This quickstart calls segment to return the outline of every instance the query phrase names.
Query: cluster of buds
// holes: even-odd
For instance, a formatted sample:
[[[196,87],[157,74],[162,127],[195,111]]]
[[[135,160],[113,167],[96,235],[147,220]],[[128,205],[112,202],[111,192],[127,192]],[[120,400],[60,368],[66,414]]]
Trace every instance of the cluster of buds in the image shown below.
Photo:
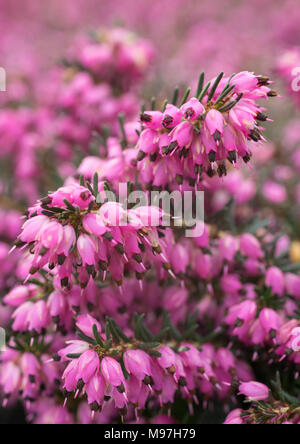
[[[244,362],[238,361],[230,351],[224,348],[215,350],[213,346],[204,343],[199,350],[189,341],[162,343],[167,331],[166,326],[154,337],[142,321],[143,317],[139,316],[135,317],[134,333],[128,329],[126,335],[112,318],[107,318],[105,332],[102,332],[101,325],[91,315],[82,315],[77,318],[78,335],[82,340],[70,340],[66,348],[60,350],[54,359],[68,362],[63,377],[67,403],[71,392],[75,392],[75,398],[87,395],[88,403],[93,412],[100,410],[105,403],[112,398],[116,408],[120,410],[122,416],[126,414],[128,405],[133,406],[137,412],[143,410],[148,399],[153,398],[162,406],[172,404],[174,400],[175,393],[179,390],[182,397],[187,400],[191,409],[193,401],[198,405],[198,392],[202,393],[205,399],[210,399],[216,392],[221,399],[227,397],[232,381],[250,381],[252,373],[249,368]],[[176,331],[176,327],[169,322],[170,327]]]
[[[300,420],[299,407],[293,402],[298,403],[297,399],[287,395],[282,388],[278,373],[277,376],[277,381],[274,383],[276,391],[280,400],[276,399],[271,391],[266,385],[256,381],[250,381],[239,385],[239,394],[245,396],[245,403],[251,403],[251,407],[246,410],[236,409],[230,412],[225,421],[224,424],[293,424],[299,424]]]
[[[77,269],[79,285],[86,286],[91,275],[94,279],[100,274],[104,281],[108,271],[112,279],[121,285],[124,273],[128,271],[135,272],[140,279],[154,262],[159,262],[166,271],[171,273],[170,265],[165,255],[164,239],[165,233],[160,233],[159,226],[162,220],[163,214],[159,208],[150,206],[133,209],[124,209],[120,203],[107,201],[104,183],[98,183],[98,175],[94,176],[93,187],[88,182],[81,185],[74,183],[61,188],[40,201],[33,207],[29,209],[28,217],[22,228],[22,231],[16,243],[20,247],[27,246],[32,256],[30,272],[28,278],[39,270],[46,267],[50,270],[56,269],[62,287],[70,288],[73,274]],[[151,226],[152,221],[156,221],[157,225]]]
[[[139,81],[149,68],[155,54],[154,49],[150,43],[146,40],[138,38],[135,34],[124,29],[116,27],[112,29],[101,29],[93,31],[87,38],[82,40],[75,46],[71,52],[71,56],[66,62],[67,66],[76,69],[83,69],[87,71],[96,79],[97,83],[102,82],[110,83],[120,93],[128,90]]]
[[[121,28],[114,28],[110,30],[98,30],[87,38],[83,37],[68,51],[69,55],[64,62],[51,68],[46,76],[41,76],[38,82],[31,83],[32,79],[18,80],[19,85],[11,85],[6,94],[6,107],[0,111],[0,128],[2,144],[0,158],[9,158],[11,175],[7,179],[9,187],[13,188],[14,197],[31,204],[46,190],[53,185],[53,176],[42,174],[52,172],[55,180],[57,174],[64,178],[74,173],[75,169],[72,163],[78,150],[80,155],[91,153],[99,155],[99,138],[95,140],[94,132],[100,136],[103,143],[108,127],[112,135],[118,134],[118,124],[117,117],[120,112],[132,120],[138,114],[139,102],[134,92],[147,71],[153,59],[154,52],[150,43]],[[27,98],[22,94],[23,90],[30,90]],[[51,159],[53,150],[55,154],[55,166]]]
[[[41,393],[52,394],[59,387],[61,371],[59,366],[52,362],[48,353],[51,339],[47,343],[40,341],[38,337],[33,340],[27,335],[22,338],[11,338],[7,346],[1,354],[0,359],[1,364],[0,371],[0,384],[3,397],[3,405],[6,406],[10,398],[14,400],[20,395],[27,405],[28,409],[32,403],[39,399]]]
[[[257,99],[265,99],[277,93],[269,88],[270,80],[263,76],[257,76],[249,72],[242,72],[225,79],[221,73],[204,87],[204,73],[201,74],[196,95],[188,100],[190,89],[185,93],[180,107],[176,106],[178,98],[178,91],[176,90],[172,104],[165,104],[163,111],[144,111],[140,117],[143,129],[137,142],[138,153],[137,160],[142,162],[139,168],[146,183],[165,186],[170,182],[170,177],[176,175],[176,181],[180,186],[186,178],[192,183],[199,183],[202,178],[202,172],[211,177],[217,172],[221,176],[226,175],[226,160],[235,165],[241,157],[246,163],[250,161],[251,154],[248,144],[248,139],[259,143],[263,141],[261,122],[269,120],[264,113],[264,109],[257,104]]]

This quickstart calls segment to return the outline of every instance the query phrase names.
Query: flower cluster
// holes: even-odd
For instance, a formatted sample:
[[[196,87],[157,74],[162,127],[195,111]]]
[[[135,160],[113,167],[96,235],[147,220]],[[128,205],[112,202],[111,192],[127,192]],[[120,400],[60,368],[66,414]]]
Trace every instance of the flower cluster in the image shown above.
[[[159,227],[151,226],[151,221],[156,220],[160,225],[163,214],[158,207],[140,207],[136,209],[124,209],[119,202],[106,201],[105,183],[99,183],[96,174],[93,186],[88,187],[74,183],[61,188],[48,196],[29,209],[28,218],[24,224],[20,236],[16,242],[16,246],[28,246],[32,258],[29,274],[33,275],[39,270],[47,266],[51,271],[55,268],[62,287],[71,287],[73,274],[77,269],[78,281],[83,287],[87,285],[90,277],[96,278],[100,275],[104,281],[108,270],[113,280],[121,285],[125,270],[135,272],[140,280],[152,263],[158,262],[168,271],[171,267],[165,255],[164,239],[160,239]]]
[[[250,161],[251,153],[247,141],[251,140],[255,142],[263,141],[261,122],[268,120],[263,108],[256,103],[258,99],[264,99],[277,93],[269,88],[270,80],[264,76],[257,76],[249,72],[242,72],[225,79],[222,73],[204,86],[204,73],[201,74],[196,95],[188,100],[189,88],[183,98],[181,106],[177,107],[178,93],[176,89],[173,104],[166,104],[163,111],[144,111],[140,117],[143,129],[136,147],[139,149],[137,159],[142,162],[140,172],[145,183],[164,187],[170,182],[170,178],[176,176],[177,184],[182,185],[184,178],[197,183],[202,180],[202,172],[211,177],[216,173],[220,176],[226,175],[226,160],[235,165],[241,157],[246,163]]]
[[[275,385],[277,400],[273,395],[268,387],[264,384],[254,381],[243,383],[239,386],[239,394],[246,396],[246,402],[251,403],[251,407],[246,410],[236,409],[229,413],[224,424],[299,424],[300,417],[298,408],[289,404],[291,400],[283,391],[280,384],[280,379],[277,378],[277,382]]]
[[[179,390],[182,396],[187,399],[191,408],[194,401],[198,404],[196,394],[199,390],[208,399],[212,397],[216,391],[221,399],[227,396],[229,387],[233,380],[248,381],[251,377],[251,372],[244,363],[236,360],[231,352],[224,348],[220,348],[216,351],[208,344],[204,344],[200,351],[192,344],[188,342],[183,342],[179,345],[161,345],[159,341],[162,337],[163,330],[154,337],[146,328],[138,316],[135,325],[134,338],[132,332],[128,332],[128,336],[124,334],[117,324],[109,317],[106,323],[105,333],[102,333],[100,324],[89,315],[82,315],[77,318],[76,324],[80,335],[85,341],[76,340],[70,341],[67,347],[59,351],[57,359],[69,362],[63,375],[64,387],[68,393],[76,392],[74,397],[87,395],[88,403],[92,411],[99,411],[107,401],[112,398],[116,407],[125,415],[129,404],[136,409],[136,413],[143,410],[148,399],[153,398],[161,405],[173,404],[175,393]]]

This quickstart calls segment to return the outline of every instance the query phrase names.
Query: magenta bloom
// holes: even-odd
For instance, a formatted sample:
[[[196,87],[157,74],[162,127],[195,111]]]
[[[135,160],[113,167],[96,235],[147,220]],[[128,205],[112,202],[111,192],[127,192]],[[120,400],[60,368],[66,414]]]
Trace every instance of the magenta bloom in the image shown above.
[[[282,296],[284,291],[284,276],[281,270],[277,267],[273,266],[266,271],[266,275],[265,279],[266,285],[272,289],[273,293],[277,294],[278,296]]]
[[[120,364],[114,359],[110,357],[105,357],[101,362],[101,371],[107,383],[112,385],[114,387],[120,388],[124,386],[125,382],[125,380]]]
[[[253,401],[265,401],[268,399],[269,395],[269,388],[265,385],[261,383],[255,381],[251,381],[249,382],[245,382],[239,385],[239,393],[245,396],[249,399]]]
[[[129,350],[124,353],[124,362],[126,369],[129,374],[133,374],[137,379],[141,381],[145,379],[146,376],[151,376],[150,359],[149,355],[144,352],[145,351],[139,350]]]

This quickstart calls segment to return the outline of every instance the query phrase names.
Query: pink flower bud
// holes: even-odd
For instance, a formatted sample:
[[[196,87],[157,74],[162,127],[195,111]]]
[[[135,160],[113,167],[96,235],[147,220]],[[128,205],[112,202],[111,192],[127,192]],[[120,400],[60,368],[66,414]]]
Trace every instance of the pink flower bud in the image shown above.
[[[254,90],[257,86],[258,85],[258,81],[256,77],[253,73],[246,71],[242,71],[234,76],[231,81],[231,83],[235,85],[235,91],[239,93],[241,92],[250,91]]]
[[[107,228],[100,214],[90,213],[88,213],[83,219],[83,226],[85,230],[89,233],[99,237],[103,235],[107,230]]]
[[[209,131],[209,132],[212,136],[217,132],[221,135],[223,134],[224,120],[222,113],[218,111],[215,109],[211,109],[207,114],[205,119],[205,123]]]
[[[232,274],[228,274],[221,277],[221,281],[220,282],[222,290],[226,293],[231,295],[233,294],[237,294],[242,287],[242,285],[238,276]]]
[[[62,254],[67,257],[69,255],[71,248],[75,245],[76,241],[76,235],[75,231],[73,227],[69,225],[62,226],[63,230],[63,238],[60,244],[57,249],[57,254],[60,255]]]
[[[127,386],[128,394],[127,392],[129,402],[130,402],[139,409],[143,409],[149,395],[149,388],[138,379],[133,376],[131,376],[129,380],[128,382],[127,380]]]
[[[86,391],[88,399],[88,402],[91,407],[95,407],[95,409],[103,404],[104,400],[106,386],[105,381],[102,375],[100,374],[96,374],[92,377],[91,377],[86,386]]]
[[[300,327],[297,327],[293,329],[291,333],[292,336],[288,344],[291,349],[296,353],[300,351]]]
[[[183,105],[181,106],[180,110],[184,115],[184,117],[192,122],[196,120],[199,116],[205,112],[205,108],[202,104],[197,98],[194,97],[189,100]]]
[[[9,396],[15,392],[20,387],[21,379],[21,373],[19,367],[12,362],[8,362],[3,364],[2,365],[0,376],[0,383],[3,391],[6,396]]]
[[[142,113],[140,117],[141,121],[145,126],[154,130],[161,129],[162,127],[162,120],[163,116],[162,112],[158,111],[144,111],[146,112]]]
[[[145,376],[151,376],[150,359],[148,354],[141,350],[127,350],[124,354],[124,361],[125,367],[128,373],[133,375],[140,381],[144,380]]]
[[[77,376],[78,368],[78,359],[73,359],[68,365],[65,370],[62,376],[62,378],[64,381],[64,386],[63,386],[68,392],[72,392],[76,388],[78,380]]]
[[[22,356],[20,363],[21,368],[23,373],[24,374],[30,378],[31,382],[36,382],[36,379],[40,370],[40,364],[37,358],[31,353],[24,353]]]
[[[98,372],[99,368],[99,358],[98,354],[94,351],[93,350],[89,350],[85,352],[78,358],[78,361],[77,380],[78,380],[82,379],[86,384],[94,375],[94,374]]]
[[[243,422],[241,416],[242,410],[240,409],[236,409],[234,410],[228,414],[225,420],[224,424],[228,425],[235,424],[243,424]]]
[[[240,235],[240,247],[242,254],[243,254],[248,257],[254,259],[259,259],[263,257],[263,253],[260,246],[259,242],[256,237],[255,237],[251,234],[247,233]]]
[[[65,296],[59,291],[53,291],[49,296],[47,306],[48,304],[49,313],[52,319],[57,317],[62,318],[64,315],[67,309],[67,302]]]
[[[34,305],[31,301],[27,302],[26,302],[17,308],[13,314],[12,317],[14,320],[12,327],[14,331],[24,331],[28,329],[30,314],[32,309]]]
[[[274,266],[269,268],[266,272],[265,281],[265,283],[267,287],[271,287],[273,293],[279,295],[277,296],[282,296],[284,292],[284,276],[281,270]]]
[[[48,224],[49,220],[50,219],[46,216],[42,215],[38,215],[38,216],[33,217],[26,221],[23,226],[22,228],[22,232],[20,236],[21,241],[29,243],[34,241],[37,237],[42,228],[43,228]]]
[[[175,106],[171,104],[168,104],[163,114],[162,125],[166,128],[171,128],[176,126],[181,122],[182,118],[182,112]]]
[[[178,288],[174,286],[168,288],[167,289],[164,295],[164,306],[167,310],[171,312],[183,308],[188,298],[188,291],[184,288]]]
[[[300,277],[295,274],[291,273],[286,273],[284,276],[285,282],[286,292],[290,295],[297,299],[300,299]]]
[[[246,300],[247,301],[244,301],[239,304],[230,307],[229,312],[225,319],[226,323],[232,326],[237,323],[241,322],[244,323],[248,321],[253,319],[255,317],[257,309],[256,303],[254,301],[250,301]]]
[[[36,303],[33,306],[30,312],[28,329],[34,331],[40,334],[42,330],[48,326],[50,322],[48,309],[47,306],[46,302],[43,300],[41,300]]]
[[[181,123],[172,131],[172,142],[176,142],[179,147],[181,148],[185,147],[189,147],[192,141],[193,133],[193,128],[192,126],[189,122],[185,121]]]
[[[112,385],[114,387],[119,387],[125,384],[125,378],[120,365],[114,358],[108,357],[106,357],[102,359],[101,364],[101,370],[104,377],[107,383]]]
[[[269,395],[269,388],[265,385],[261,383],[255,381],[251,381],[249,382],[243,382],[239,387],[239,394],[241,394],[245,396],[250,400],[255,401],[265,401],[268,399]]]
[[[220,239],[219,244],[219,250],[221,255],[224,260],[225,258],[228,262],[232,262],[235,256],[238,247],[236,238],[228,234],[226,235]]]
[[[287,194],[286,190],[284,186],[274,182],[270,181],[267,181],[263,186],[263,193],[264,197],[272,203],[277,204],[282,204],[287,198]]]
[[[157,358],[157,361],[162,368],[165,369],[174,369],[175,372],[175,366],[176,358],[175,353],[170,347],[166,346],[163,346],[158,349],[158,351],[162,356]]]
[[[85,265],[91,266],[96,264],[95,260],[96,248],[95,243],[91,237],[92,236],[90,236],[86,234],[81,234],[78,239],[77,242],[77,248],[83,263]]]
[[[93,326],[96,325],[98,333],[102,332],[101,331],[101,326],[97,320],[90,315],[88,314],[84,314],[86,315],[79,315],[76,320],[76,324],[77,328],[81,331],[87,336],[91,338],[94,338],[93,330]]]
[[[187,265],[188,265],[190,257],[188,249],[185,246],[178,244],[174,246],[174,247],[171,254],[171,259],[170,257],[172,268],[176,274],[183,273],[185,273]]]
[[[228,349],[224,348],[219,348],[216,354],[216,356],[217,360],[220,366],[227,372],[231,369],[235,368],[235,359],[233,355]]]
[[[259,316],[259,320],[266,333],[271,335],[271,337],[277,336],[276,335],[276,334],[282,323],[282,321],[279,315],[272,309],[268,308],[264,308],[260,313]]]
[[[4,303],[8,305],[13,307],[17,307],[23,304],[30,296],[30,290],[29,292],[30,287],[24,285],[20,285],[18,286],[13,288],[3,299]]]
[[[143,130],[140,136],[137,146],[142,153],[145,153],[150,154],[156,151],[158,147],[157,139],[157,135],[156,132],[151,129],[147,129]]]
[[[73,340],[66,342],[70,345],[58,351],[57,355],[64,361],[70,359],[67,355],[76,354],[81,354],[89,349],[89,345],[87,342],[79,340]]]
[[[64,234],[62,225],[59,223],[55,221],[51,221],[44,227],[41,233],[41,242],[43,246],[53,251],[56,251],[63,239],[63,234]]]

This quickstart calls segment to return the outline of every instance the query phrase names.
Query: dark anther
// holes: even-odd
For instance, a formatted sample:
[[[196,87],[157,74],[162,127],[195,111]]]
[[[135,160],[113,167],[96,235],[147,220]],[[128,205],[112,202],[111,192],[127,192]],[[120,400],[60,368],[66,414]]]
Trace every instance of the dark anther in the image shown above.
[[[141,254],[134,254],[133,256],[134,260],[138,263],[142,263],[142,258]]]
[[[157,158],[157,153],[153,153],[148,157],[150,157],[150,161],[152,162],[156,162],[155,161]]]
[[[237,318],[234,324],[234,328],[235,327],[239,328],[243,326],[244,322],[242,319],[238,318]]]
[[[86,265],[86,269],[88,274],[94,276],[96,275],[96,273],[94,265]]]
[[[42,205],[47,205],[51,203],[52,201],[52,199],[48,196],[42,199],[41,200]]]
[[[260,121],[266,121],[268,117],[264,113],[260,112],[258,112],[256,116],[256,119]]]
[[[215,161],[216,155],[215,151],[211,150],[208,155],[209,160],[210,162],[214,162]]]
[[[154,381],[152,377],[148,375],[147,374],[143,380],[143,383],[147,385],[154,385]]]
[[[65,261],[66,258],[65,255],[61,254],[63,255],[59,255],[58,258],[58,263],[59,265],[63,265]]]
[[[187,383],[184,377],[181,376],[178,380],[178,385],[182,387],[186,386],[187,384]]]
[[[114,247],[117,252],[122,255],[125,253],[124,246],[120,243],[119,243]]]
[[[83,380],[81,379],[80,379],[77,384],[77,386],[76,386],[78,390],[82,390],[84,386],[85,385]]]
[[[183,183],[183,176],[180,174],[176,174],[176,182],[178,185],[182,185]]]
[[[141,150],[139,150],[137,157],[137,161],[141,161],[146,157],[146,153]]]
[[[106,233],[105,232],[103,236],[106,240],[111,241],[112,241],[113,237],[111,233],[107,232]]]
[[[258,130],[256,129],[252,129],[250,132],[250,138],[256,142],[260,140],[261,138],[261,136]]]
[[[257,78],[258,82],[258,86],[264,86],[269,84],[269,79],[270,81],[269,77],[265,76],[258,76]]]
[[[59,315],[55,315],[57,316],[53,316],[52,319],[53,323],[57,325],[59,324],[60,320],[60,319]]]
[[[250,161],[251,157],[249,153],[248,153],[243,157],[243,161],[246,163],[248,163]]]
[[[150,115],[146,113],[142,113],[140,116],[140,120],[143,122],[151,122],[152,120],[152,119],[151,115]]]
[[[166,115],[163,120],[162,123],[162,125],[166,128],[167,128],[172,125],[173,121],[173,117],[169,115]]]
[[[192,108],[188,108],[185,112],[185,118],[188,118],[193,116],[194,114],[194,110]]]
[[[101,411],[102,407],[95,401],[94,402],[90,404],[90,407],[91,411],[96,411],[94,412],[99,411],[97,412]]]
[[[221,163],[223,164],[219,164],[217,172],[218,172],[219,177],[226,176],[227,174],[227,172],[225,164]]]
[[[209,177],[213,177],[215,175],[215,171],[210,167],[209,167],[206,172],[208,176]]]
[[[61,285],[62,287],[66,287],[70,284],[69,283],[68,277],[64,277],[66,278],[61,279]]]
[[[125,392],[125,388],[123,383],[120,383],[122,384],[118,386],[117,389],[119,393],[124,393]]]
[[[61,359],[61,357],[56,353],[52,355],[52,359],[56,362],[59,362]]]
[[[217,130],[216,130],[213,136],[215,141],[217,142],[221,140],[221,133]]]
[[[234,162],[235,163],[237,159],[236,152],[237,151],[231,150],[233,151],[229,151],[228,154],[228,160],[232,163]]]
[[[98,265],[99,265],[99,269],[105,271],[107,270],[108,266],[106,262],[102,260],[99,260]]]

